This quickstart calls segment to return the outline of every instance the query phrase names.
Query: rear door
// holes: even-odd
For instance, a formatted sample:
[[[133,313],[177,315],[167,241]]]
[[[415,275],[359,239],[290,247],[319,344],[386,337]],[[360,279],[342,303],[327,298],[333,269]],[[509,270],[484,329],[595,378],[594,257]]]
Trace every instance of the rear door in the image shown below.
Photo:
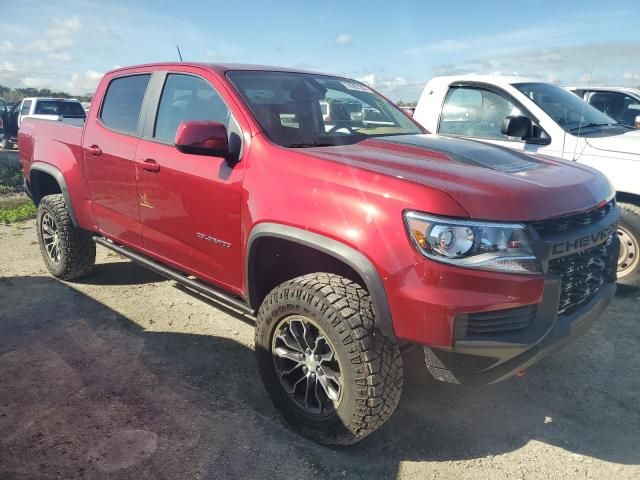
[[[151,101],[144,136],[137,153],[138,184],[145,249],[160,260],[230,290],[239,290],[241,283],[241,263],[240,214],[242,190],[243,162],[228,163],[224,158],[181,153],[174,146],[176,131],[181,122],[192,120],[207,120],[223,123],[236,139],[243,137],[237,121],[219,91],[222,87],[212,75],[199,76],[186,72],[168,72],[157,85],[157,98]]]
[[[102,97],[100,108],[92,109],[90,116],[87,120],[83,141],[83,149],[86,179],[92,202],[94,217],[101,232],[107,236],[133,246],[142,246],[141,226],[136,183],[135,156],[142,130],[143,119],[141,117],[146,92],[151,76],[150,72],[111,78]]]

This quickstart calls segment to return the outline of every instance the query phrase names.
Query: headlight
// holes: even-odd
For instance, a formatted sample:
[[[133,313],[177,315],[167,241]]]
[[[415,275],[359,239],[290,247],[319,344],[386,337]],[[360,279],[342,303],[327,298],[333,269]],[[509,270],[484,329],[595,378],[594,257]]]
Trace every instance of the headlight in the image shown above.
[[[519,224],[499,223],[441,218],[407,210],[404,214],[405,221],[410,237],[419,250],[428,258],[461,267],[504,272],[531,274],[537,274],[541,272],[524,225]]]

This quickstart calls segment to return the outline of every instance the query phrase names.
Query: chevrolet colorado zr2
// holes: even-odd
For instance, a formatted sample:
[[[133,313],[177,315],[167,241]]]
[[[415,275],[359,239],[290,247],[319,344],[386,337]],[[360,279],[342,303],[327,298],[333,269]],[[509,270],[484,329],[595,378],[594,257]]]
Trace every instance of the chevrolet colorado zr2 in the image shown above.
[[[470,140],[431,135],[385,98],[361,83],[345,78],[271,67],[174,63],[135,66],[108,72],[101,81],[83,127],[41,119],[24,119],[18,139],[26,189],[38,207],[37,230],[42,255],[51,274],[66,281],[89,273],[95,261],[96,244],[100,244],[213,299],[256,317],[255,348],[260,375],[276,407],[297,430],[324,444],[351,444],[379,428],[392,414],[399,401],[403,382],[402,346],[417,345],[424,350],[426,368],[439,380],[464,383],[493,383],[513,375],[584,333],[614,296],[619,238],[615,234],[619,214],[612,186],[603,175],[590,167],[526,154]],[[371,123],[344,106],[359,103],[379,119]],[[331,104],[331,118],[323,117],[322,104]]]

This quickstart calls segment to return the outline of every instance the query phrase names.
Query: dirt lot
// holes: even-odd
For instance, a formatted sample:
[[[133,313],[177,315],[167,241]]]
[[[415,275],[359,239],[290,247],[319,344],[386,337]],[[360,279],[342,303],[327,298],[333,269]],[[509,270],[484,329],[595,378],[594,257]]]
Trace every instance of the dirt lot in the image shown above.
[[[640,313],[640,291],[623,290],[595,327],[574,345],[531,369],[525,377],[478,389],[435,383],[422,371],[419,358],[407,358],[408,376],[402,402],[395,416],[380,431],[353,448],[335,449],[323,448],[290,433],[270,403],[257,376],[252,347],[252,321],[238,314],[209,305],[144,269],[100,249],[95,273],[78,283],[62,283],[49,276],[40,257],[32,222],[19,226],[0,226],[0,476],[2,480],[51,478],[139,479],[266,478],[404,478],[427,479],[583,478],[640,479]]]

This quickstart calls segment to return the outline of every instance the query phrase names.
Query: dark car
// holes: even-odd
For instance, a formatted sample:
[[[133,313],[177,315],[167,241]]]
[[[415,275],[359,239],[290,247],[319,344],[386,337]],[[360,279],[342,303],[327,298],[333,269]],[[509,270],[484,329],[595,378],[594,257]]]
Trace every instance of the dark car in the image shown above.
[[[0,148],[7,149],[11,149],[16,142],[18,131],[18,118],[20,111],[21,101],[15,104],[6,106],[6,113],[3,117],[3,129],[0,130]]]
[[[0,98],[0,140],[2,143],[0,146],[1,148],[5,148],[5,139],[4,141],[5,133],[5,129],[8,122],[8,118],[9,108],[7,102],[2,98]]]

